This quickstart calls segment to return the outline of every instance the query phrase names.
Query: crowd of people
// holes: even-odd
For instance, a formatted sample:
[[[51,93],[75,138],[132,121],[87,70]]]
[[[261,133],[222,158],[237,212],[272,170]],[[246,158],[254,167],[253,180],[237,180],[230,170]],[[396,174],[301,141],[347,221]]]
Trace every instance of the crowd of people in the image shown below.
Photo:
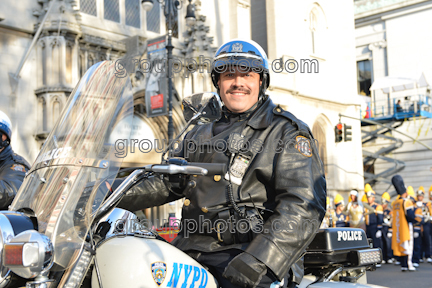
[[[374,248],[381,248],[383,257],[382,264],[377,264],[377,268],[386,263],[401,265],[401,271],[416,271],[416,267],[419,267],[419,263],[426,262],[432,264],[431,250],[432,236],[432,184],[429,189],[429,202],[425,199],[425,187],[421,186],[416,190],[411,186],[406,187],[401,176],[397,175],[391,179],[398,195],[392,202],[389,192],[384,192],[381,196],[381,202],[377,201],[377,194],[369,184],[365,185],[364,193],[361,199],[359,191],[353,189],[349,195],[348,204],[345,205],[344,199],[340,194],[336,194],[333,201],[327,196],[327,212],[321,228],[334,227],[346,227],[361,228],[365,231],[368,238],[372,239]]]

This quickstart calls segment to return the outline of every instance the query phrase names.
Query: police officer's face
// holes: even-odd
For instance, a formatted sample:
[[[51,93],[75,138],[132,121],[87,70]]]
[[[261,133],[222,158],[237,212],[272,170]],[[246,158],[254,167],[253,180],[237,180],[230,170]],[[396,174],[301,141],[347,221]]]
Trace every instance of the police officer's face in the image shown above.
[[[218,83],[220,90],[220,95],[224,103],[229,110],[236,113],[241,113],[246,111],[252,107],[258,100],[260,86],[262,82],[258,73],[252,72],[243,72],[238,70],[236,66],[231,69],[226,69],[229,70],[220,75]]]

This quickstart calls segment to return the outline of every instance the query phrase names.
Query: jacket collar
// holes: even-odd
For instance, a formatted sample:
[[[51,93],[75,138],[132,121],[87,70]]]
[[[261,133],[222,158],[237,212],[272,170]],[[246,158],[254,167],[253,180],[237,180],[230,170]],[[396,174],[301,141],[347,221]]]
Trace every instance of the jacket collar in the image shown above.
[[[13,151],[10,145],[8,145],[8,146],[4,148],[4,150],[0,152],[0,161],[4,161],[9,158],[10,158],[13,152]]]
[[[251,127],[256,130],[258,129],[262,129],[266,128],[271,125],[273,118],[273,110],[276,106],[269,97],[257,108],[257,109],[253,114],[251,118],[248,120],[247,125]],[[203,143],[212,139],[219,139],[221,135],[213,137],[213,128],[214,122],[213,122],[198,127],[195,136],[196,134],[199,140],[199,143]]]
[[[273,117],[273,109],[277,106],[271,101],[272,100],[268,97],[263,104],[259,107],[257,109],[253,114],[251,118],[248,120],[247,125],[248,125],[254,129],[263,129],[267,127],[272,123]]]

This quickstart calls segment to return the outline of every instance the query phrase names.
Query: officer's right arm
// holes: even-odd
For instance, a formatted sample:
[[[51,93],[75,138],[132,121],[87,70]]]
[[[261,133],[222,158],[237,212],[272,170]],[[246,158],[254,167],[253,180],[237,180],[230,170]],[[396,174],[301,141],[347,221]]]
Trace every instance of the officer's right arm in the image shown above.
[[[117,206],[117,207],[129,210],[130,211],[135,211],[147,208],[162,205],[179,199],[183,197],[170,192],[166,185],[159,175],[153,175],[145,179],[140,182],[127,191],[125,195]]]
[[[183,188],[171,188],[169,183],[167,183],[163,180],[161,175],[153,175],[141,181],[130,189],[126,193],[117,207],[129,210],[130,211],[135,211],[161,205],[180,199],[184,197],[182,194]],[[174,150],[175,157],[184,157],[185,153],[184,152],[187,147],[185,147],[187,141],[183,141],[180,146],[180,150]],[[117,179],[113,185],[114,190],[124,179]],[[190,135],[189,133],[185,137],[186,140]]]

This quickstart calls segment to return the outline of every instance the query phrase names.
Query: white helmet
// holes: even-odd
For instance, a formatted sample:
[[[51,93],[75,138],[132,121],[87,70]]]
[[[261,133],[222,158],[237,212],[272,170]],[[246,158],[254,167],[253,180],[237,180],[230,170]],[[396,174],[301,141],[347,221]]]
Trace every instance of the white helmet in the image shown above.
[[[9,144],[11,139],[12,133],[12,126],[11,122],[9,118],[4,112],[0,111],[0,132],[6,135],[9,138],[5,141],[9,142],[6,144]],[[1,143],[2,142],[0,138],[0,145]],[[1,145],[4,146],[8,146],[6,145]]]

